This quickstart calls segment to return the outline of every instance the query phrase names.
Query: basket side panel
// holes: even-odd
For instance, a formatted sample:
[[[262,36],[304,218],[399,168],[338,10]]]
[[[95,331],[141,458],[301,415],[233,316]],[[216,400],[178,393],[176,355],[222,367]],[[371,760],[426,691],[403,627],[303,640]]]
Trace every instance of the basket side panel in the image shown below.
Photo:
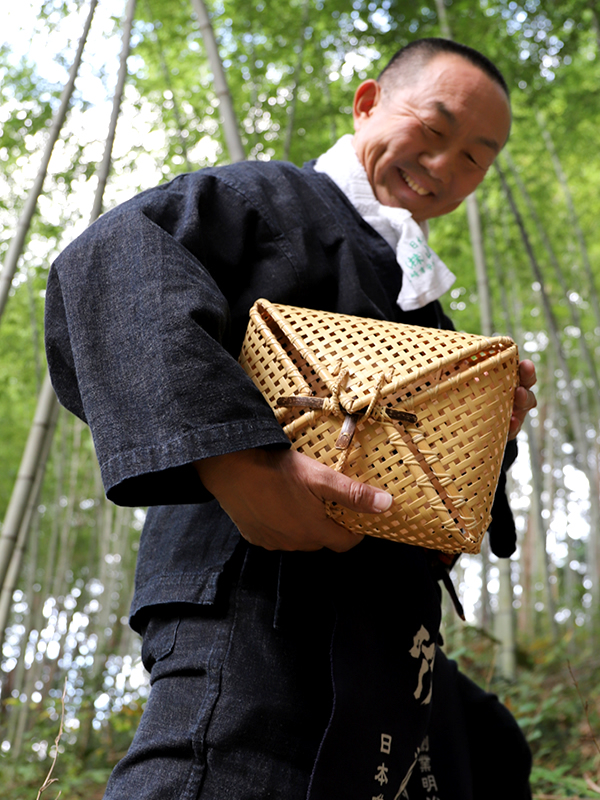
[[[506,442],[518,372],[516,347],[510,357],[497,360],[479,374],[471,372],[471,379],[447,392],[438,394],[435,399],[413,408],[418,417],[417,425],[398,426],[400,433],[367,423],[357,431],[355,454],[345,470],[346,474],[390,491],[396,500],[391,510],[379,516],[357,515],[336,506],[331,515],[352,530],[452,552],[478,552],[485,532],[489,526],[491,509],[496,489]],[[419,450],[426,468],[414,463],[411,453],[412,447],[402,441],[409,435]]]
[[[295,383],[282,357],[286,354],[267,327],[252,315],[246,332],[239,359],[240,364],[251,378],[272,408],[275,409],[277,399],[280,395],[294,393],[296,389]]]
[[[397,437],[395,429],[368,421],[359,425],[355,438],[355,446],[345,470],[345,474],[388,491],[394,498],[394,503],[389,511],[379,515],[359,514],[339,506],[332,506],[328,512],[334,519],[354,532],[430,548],[463,552],[466,543],[458,525],[449,510],[444,504],[419,463],[415,459],[409,447]]]
[[[423,433],[430,449],[437,453],[437,462],[433,467],[437,474],[449,476],[451,481],[446,488],[449,494],[459,504],[464,527],[476,539],[480,538],[489,526],[491,509],[496,490],[508,434],[518,374],[518,359],[515,347],[510,358],[497,361],[480,375],[472,378],[439,398],[428,414],[419,415]]]

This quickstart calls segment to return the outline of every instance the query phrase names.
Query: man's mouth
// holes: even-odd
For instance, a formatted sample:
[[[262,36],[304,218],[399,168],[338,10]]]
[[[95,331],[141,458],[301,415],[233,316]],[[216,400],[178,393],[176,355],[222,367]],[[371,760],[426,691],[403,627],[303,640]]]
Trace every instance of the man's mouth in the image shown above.
[[[421,196],[429,195],[431,192],[419,184],[407,174],[407,173],[400,169],[400,173],[404,180],[411,189],[416,193]]]

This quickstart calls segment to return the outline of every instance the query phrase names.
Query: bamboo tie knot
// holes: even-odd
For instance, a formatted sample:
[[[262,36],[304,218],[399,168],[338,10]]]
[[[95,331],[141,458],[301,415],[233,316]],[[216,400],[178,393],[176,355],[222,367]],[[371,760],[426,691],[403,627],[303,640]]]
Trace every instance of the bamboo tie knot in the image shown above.
[[[319,398],[300,394],[278,398],[277,407],[302,407],[310,409],[314,417],[321,416],[331,416],[343,418],[343,424],[335,445],[336,449],[345,451],[337,463],[335,469],[341,471],[345,466],[358,421],[361,417],[363,421],[370,419],[378,421],[384,424],[392,424],[398,421],[415,424],[417,420],[417,415],[397,409],[390,409],[380,404],[381,396],[385,384],[391,380],[393,370],[381,374],[373,391],[366,409],[353,413],[348,412],[343,406],[339,398],[349,374],[349,370],[341,368],[339,361],[331,372],[337,378],[333,384],[330,397]]]

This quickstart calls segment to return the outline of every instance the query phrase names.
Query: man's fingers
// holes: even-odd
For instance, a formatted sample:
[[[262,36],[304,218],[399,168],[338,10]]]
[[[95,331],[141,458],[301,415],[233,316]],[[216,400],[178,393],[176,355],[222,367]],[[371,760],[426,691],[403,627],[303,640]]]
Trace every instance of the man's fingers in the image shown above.
[[[537,406],[537,398],[531,390],[537,381],[535,367],[532,361],[528,360],[520,361],[519,368],[519,376],[520,384],[515,391],[513,409],[509,429],[509,440],[516,437],[529,411]]]
[[[293,550],[314,551],[327,548],[336,552],[345,552],[353,548],[363,540],[363,535],[353,533],[326,516],[324,507],[322,517],[307,517],[303,528],[302,521],[295,520],[299,527],[294,536],[290,537],[283,535],[281,530],[234,520],[242,536],[251,543],[262,547],[268,550]]]
[[[382,513],[391,507],[393,500],[392,494],[371,485],[354,480],[317,463],[313,462],[316,468],[312,472],[310,487],[314,494],[324,502],[334,502],[358,513]]]
[[[528,390],[537,382],[536,372],[534,363],[530,360],[525,359],[519,363],[519,372],[520,386]]]
[[[359,534],[352,533],[341,526],[333,523],[340,531],[332,534],[325,545],[326,548],[339,553],[346,552],[358,545],[363,540],[364,536]]]
[[[530,410],[536,407],[537,403],[537,399],[534,393],[530,390],[520,385],[515,392],[515,399],[514,403],[515,409],[519,410],[525,413]]]
[[[388,493],[351,479],[308,457],[291,450],[273,452],[256,449],[218,456],[194,464],[206,488],[213,494],[247,540],[268,550],[316,550],[324,547],[339,552],[347,551],[360,542],[363,536],[353,534],[327,516],[326,502],[334,502],[359,513],[380,513],[390,507],[392,499]]]

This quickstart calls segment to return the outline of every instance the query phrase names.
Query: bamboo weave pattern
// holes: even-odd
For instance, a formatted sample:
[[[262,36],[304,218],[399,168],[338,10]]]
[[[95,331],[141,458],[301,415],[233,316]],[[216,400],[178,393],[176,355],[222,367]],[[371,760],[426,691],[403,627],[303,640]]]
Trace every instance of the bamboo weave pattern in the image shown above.
[[[391,509],[380,515],[360,514],[330,503],[327,514],[352,531],[448,552],[478,552],[487,529],[507,437],[515,390],[518,384],[518,350],[510,337],[488,338],[465,333],[427,328],[273,304],[261,299],[253,306],[239,361],[270,404],[294,448],[347,475],[387,490],[395,497]]]

